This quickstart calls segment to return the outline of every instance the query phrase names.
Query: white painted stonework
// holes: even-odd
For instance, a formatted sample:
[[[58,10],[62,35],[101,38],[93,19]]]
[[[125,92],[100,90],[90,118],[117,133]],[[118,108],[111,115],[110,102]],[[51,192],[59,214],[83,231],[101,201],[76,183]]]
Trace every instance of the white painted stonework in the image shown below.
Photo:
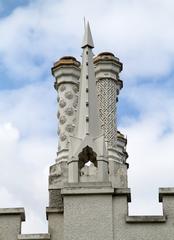
[[[117,129],[117,108],[118,96],[123,86],[123,82],[119,79],[119,74],[122,70],[122,63],[112,53],[104,52],[94,57],[93,52],[94,45],[89,24],[88,22],[85,27],[85,32],[82,45],[82,63],[78,62],[74,57],[68,56],[63,57],[55,63],[52,69],[52,73],[55,78],[55,88],[57,92],[58,111],[57,115],[58,119],[58,133],[59,139],[56,162],[50,167],[49,182],[49,205],[46,209],[46,214],[48,222],[48,234],[22,234],[21,225],[22,221],[25,221],[25,213],[23,208],[4,208],[0,209],[0,240],[105,240],[172,240],[174,235],[174,188],[161,188],[159,192],[159,201],[162,202],[163,210],[163,215],[159,216],[129,216],[128,211],[128,204],[131,200],[131,195],[127,180],[127,171],[128,165],[126,161],[128,157],[126,150],[127,140]]]

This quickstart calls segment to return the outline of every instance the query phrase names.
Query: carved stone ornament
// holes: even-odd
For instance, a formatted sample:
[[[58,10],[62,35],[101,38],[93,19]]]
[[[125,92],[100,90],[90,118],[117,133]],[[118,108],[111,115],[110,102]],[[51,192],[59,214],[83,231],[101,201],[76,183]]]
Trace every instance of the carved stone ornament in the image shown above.
[[[65,141],[67,138],[66,134],[64,133],[63,132],[60,136],[60,140],[63,141]]]
[[[77,108],[78,102],[78,96],[75,96],[75,99],[73,103],[73,107],[76,108]]]
[[[62,108],[66,106],[66,103],[64,99],[61,99],[59,102],[59,106]]]
[[[74,112],[74,109],[71,107],[69,107],[65,109],[65,113],[69,116],[72,116]]]
[[[74,84],[72,88],[75,93],[79,92],[78,91],[78,87],[75,85]]]
[[[60,124],[64,124],[66,121],[67,120],[65,116],[63,116],[65,115],[61,116],[59,120]]]
[[[74,126],[72,124],[68,124],[65,129],[66,129],[67,132],[72,133],[74,129]]]
[[[70,91],[69,91],[65,93],[65,97],[68,99],[72,99],[73,97],[73,93]]]
[[[62,92],[66,90],[66,86],[63,84],[62,84],[59,89],[60,89],[61,93]]]
[[[75,117],[72,121],[75,125],[76,122],[76,119]]]

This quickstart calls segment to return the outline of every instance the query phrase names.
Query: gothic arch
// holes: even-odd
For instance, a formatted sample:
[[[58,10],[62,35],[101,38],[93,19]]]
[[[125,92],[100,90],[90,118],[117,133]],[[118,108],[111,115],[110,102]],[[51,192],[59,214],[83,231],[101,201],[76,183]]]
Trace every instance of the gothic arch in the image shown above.
[[[93,163],[96,168],[97,166],[97,161],[96,159],[97,155],[93,150],[92,148],[87,145],[84,149],[83,147],[81,154],[80,152],[78,156],[79,160],[79,170],[83,168],[85,164],[89,161]]]

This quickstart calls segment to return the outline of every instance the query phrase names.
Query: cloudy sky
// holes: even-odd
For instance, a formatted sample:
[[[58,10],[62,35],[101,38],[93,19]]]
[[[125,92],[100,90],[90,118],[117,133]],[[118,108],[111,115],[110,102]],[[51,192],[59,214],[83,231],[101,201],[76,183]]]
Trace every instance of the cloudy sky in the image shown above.
[[[45,214],[45,208],[47,204],[48,194],[47,190],[48,168],[55,161],[57,145],[56,92],[53,87],[54,80],[50,73],[50,69],[54,61],[65,55],[72,55],[80,60],[81,50],[80,46],[83,34],[83,17],[89,18],[95,44],[94,54],[97,54],[102,51],[112,51],[124,64],[124,70],[120,77],[124,83],[124,87],[119,96],[118,117],[118,128],[128,137],[129,169],[129,184],[132,194],[132,202],[130,206],[130,214],[162,214],[161,206],[158,202],[158,187],[169,187],[174,186],[173,170],[174,166],[174,46],[174,32],[173,28],[174,16],[174,0],[95,0],[91,1],[85,0],[0,0],[0,165],[0,207],[17,207],[24,206],[26,213],[26,221],[23,225],[22,232],[47,232],[47,225]]]

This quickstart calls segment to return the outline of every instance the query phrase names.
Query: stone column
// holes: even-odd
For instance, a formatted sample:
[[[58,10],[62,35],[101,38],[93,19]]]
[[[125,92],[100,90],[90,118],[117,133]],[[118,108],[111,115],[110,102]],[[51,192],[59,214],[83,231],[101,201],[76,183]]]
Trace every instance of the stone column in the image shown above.
[[[116,109],[116,104],[118,97],[119,92],[123,85],[122,81],[119,78],[119,74],[122,70],[122,64],[112,53],[104,52],[105,53],[100,53],[94,60],[96,77],[97,79],[97,85],[98,97],[100,109],[100,116],[102,124],[102,127],[104,131],[105,135],[105,139],[107,143],[108,150],[110,150],[110,152],[115,151],[113,150],[117,148],[117,132]]]
[[[55,63],[52,69],[52,73],[56,80],[55,81],[55,89],[57,90],[58,94],[58,99],[57,97],[58,105],[58,111],[57,116],[59,120],[59,126],[58,130],[59,140],[57,157],[57,161],[62,160],[67,160],[68,152],[68,144],[69,136],[73,134],[75,125],[76,117],[76,111],[78,99],[78,92],[80,72],[80,63],[73,57],[67,56],[60,59],[60,60]]]
[[[111,53],[107,52],[103,52],[94,58],[95,70],[97,82],[97,91],[100,110],[100,117],[105,136],[105,140],[107,144],[108,157],[109,163],[109,172],[110,180],[114,187],[127,187],[127,169],[126,160],[128,156],[125,149],[127,141],[121,133],[117,131],[117,105],[118,97],[119,93],[123,86],[123,82],[119,79],[119,74],[122,70],[122,64],[117,57],[116,57]]]
[[[80,64],[74,57],[66,56],[57,61],[54,65],[52,69],[52,73],[55,78],[55,88],[58,94],[58,111],[57,115],[59,122],[58,133],[59,139],[57,156],[56,163],[50,167],[49,182],[49,207],[55,207],[61,210],[63,206],[62,198],[60,192],[62,187],[64,183],[68,181],[68,167],[67,163],[69,151],[68,145],[69,143],[69,137],[73,134],[75,125],[76,117],[76,111],[78,100],[79,77],[80,75]]]

